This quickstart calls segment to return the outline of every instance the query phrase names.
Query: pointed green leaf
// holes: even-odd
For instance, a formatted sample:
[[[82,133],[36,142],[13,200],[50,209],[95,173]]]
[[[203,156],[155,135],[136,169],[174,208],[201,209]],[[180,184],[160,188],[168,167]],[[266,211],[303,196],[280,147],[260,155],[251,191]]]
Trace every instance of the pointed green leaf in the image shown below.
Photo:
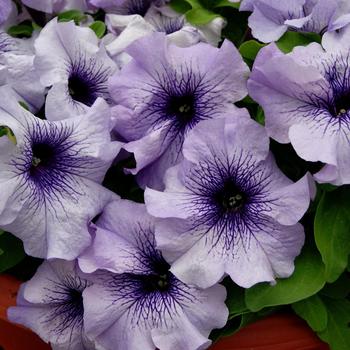
[[[87,16],[83,13],[78,10],[69,10],[58,14],[58,21],[61,22],[67,22],[73,20],[74,20],[75,23],[78,24],[83,21],[86,20]]]
[[[106,26],[104,22],[100,21],[94,21],[90,26],[90,27],[95,33],[98,38],[102,38],[104,35],[106,30]]]
[[[323,331],[318,333],[319,337],[323,340],[329,344],[332,350],[350,350],[350,329],[349,325],[350,319],[350,302],[344,299],[336,300],[331,299],[327,298],[323,298],[323,302],[324,302],[327,308],[328,314],[328,319],[327,328]]]
[[[239,47],[239,51],[243,57],[244,58],[249,60],[254,61],[257,55],[261,48],[262,48],[266,45],[261,43],[260,43],[255,40],[250,40],[245,42]]]
[[[248,308],[253,311],[257,311],[269,306],[283,305],[293,303],[311,296],[318,292],[325,285],[324,270],[324,266],[318,253],[314,251],[304,250],[302,254],[295,260],[295,270],[292,276],[286,279],[278,279],[276,285],[271,285],[268,283],[261,283],[251,288],[246,290],[245,300]]]
[[[204,7],[201,2],[200,0],[186,0],[188,4],[189,3],[190,4],[192,8],[202,8]]]
[[[31,37],[34,29],[33,28],[32,23],[29,21],[25,21],[20,24],[12,26],[9,28],[8,28],[7,32],[10,36],[17,37]]]
[[[333,299],[344,299],[348,296],[350,296],[350,275],[346,272],[344,272],[336,282],[330,284],[326,284],[326,286],[321,290],[320,294],[324,295]]]
[[[305,320],[311,328],[315,331],[323,331],[326,329],[328,320],[327,309],[320,297],[314,295],[309,298],[305,299],[293,304],[292,307],[296,314]]]
[[[210,22],[217,17],[219,17],[219,15],[214,13],[209,10],[202,8],[193,8],[193,9],[187,12],[186,15],[187,20],[192,24],[197,25],[202,25],[206,24]]]
[[[288,53],[292,51],[294,47],[299,46],[305,46],[313,42],[318,42],[318,44],[321,40],[321,39],[320,35],[311,33],[305,33],[295,32],[289,31],[291,32],[286,32],[276,43],[280,50],[281,50],[286,53]]]
[[[237,9],[239,9],[240,5],[240,2],[236,2],[234,3],[227,0],[218,0],[217,4],[214,5],[215,8],[224,7],[231,7]]]
[[[324,192],[317,208],[314,226],[316,244],[321,254],[325,267],[326,280],[333,283],[347,267],[350,250],[350,187],[343,187],[331,192]]]
[[[256,115],[254,119],[260,124],[264,126],[265,124],[265,117],[263,109],[259,106],[257,110],[257,111]]]
[[[27,104],[23,101],[18,101],[18,102],[22,108],[27,109],[25,110],[29,111],[29,108]]]
[[[5,136],[7,136],[15,145],[17,142],[16,138],[13,132],[10,128],[6,126],[0,125],[0,137]]]
[[[171,8],[175,11],[183,14],[190,10],[193,7],[185,0],[172,0],[170,3]]]

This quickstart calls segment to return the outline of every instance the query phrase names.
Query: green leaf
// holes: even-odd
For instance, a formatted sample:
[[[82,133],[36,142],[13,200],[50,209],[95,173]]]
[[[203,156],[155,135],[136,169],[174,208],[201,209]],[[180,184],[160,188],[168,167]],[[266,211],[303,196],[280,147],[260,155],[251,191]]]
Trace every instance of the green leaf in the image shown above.
[[[18,264],[22,260],[24,259],[25,255],[22,242],[11,234],[5,231],[0,237],[0,247],[3,252],[0,256],[0,273],[1,273]]]
[[[194,8],[192,9],[186,13],[186,17],[189,22],[194,25],[202,25],[206,24],[210,22],[217,17],[219,17],[219,15],[206,9],[202,8]]]
[[[256,115],[254,119],[260,124],[264,126],[265,124],[265,117],[264,112],[261,106],[259,106],[257,110],[257,111]]]
[[[188,4],[189,3],[190,4],[192,8],[203,8],[206,6],[203,6],[202,2],[201,4],[201,0],[186,0]]]
[[[27,104],[23,101],[18,101],[18,102],[22,108],[27,109],[25,110],[29,111],[29,108]]]
[[[283,52],[288,53],[292,51],[294,47],[299,46],[305,46],[311,43],[312,42],[320,42],[320,36],[317,34],[303,33],[295,32],[289,31],[291,32],[286,32],[276,43],[277,45]]]
[[[269,315],[277,309],[268,308],[261,311],[257,313],[248,312],[237,316],[228,320],[228,321],[224,328],[213,330],[210,337],[214,342],[223,337],[232,335],[247,325]]]
[[[333,299],[344,299],[348,296],[350,295],[350,278],[349,274],[345,271],[337,280],[337,281],[331,284],[326,284],[326,286],[321,290],[320,294],[324,295]]]
[[[26,21],[21,24],[15,25],[8,28],[7,33],[12,36],[15,37],[31,37],[34,29],[30,21]]]
[[[86,20],[87,16],[78,10],[69,10],[58,14],[58,21],[61,22],[67,22],[73,20],[74,20],[75,23],[78,24],[83,21]]]
[[[6,126],[0,125],[0,137],[5,136],[7,136],[15,145],[17,142],[16,138],[13,132],[10,128]]]
[[[244,313],[250,312],[247,307],[245,303],[245,296],[244,289],[235,284],[230,280],[225,279],[224,284],[226,288],[227,292],[227,296],[226,301],[225,301],[229,311],[229,319],[231,319],[239,315],[246,314]]]
[[[257,311],[269,306],[283,305],[293,303],[311,296],[318,292],[325,285],[324,270],[324,266],[318,253],[310,250],[304,250],[302,254],[295,260],[295,270],[292,276],[286,279],[278,279],[276,285],[271,285],[268,283],[261,283],[251,288],[246,290],[245,300],[248,308],[253,311]]]
[[[191,10],[192,6],[185,0],[172,0],[170,3],[171,8],[175,11],[183,14],[190,10]]]
[[[348,257],[350,253],[350,187],[342,187],[337,190],[323,193],[322,197],[317,208],[314,225],[315,239],[317,247],[321,254],[325,267],[325,274],[327,282],[334,282],[346,268],[348,263]]]
[[[106,30],[106,26],[104,22],[100,21],[94,21],[90,26],[90,27],[95,33],[98,38],[102,38],[104,35]]]
[[[42,27],[33,21],[32,24],[33,30],[39,30],[39,32],[42,28]]]
[[[246,38],[249,34],[248,23],[248,18],[250,13],[246,12],[241,12],[234,8],[217,8],[214,10],[227,20],[227,25],[223,28],[222,33],[223,38],[227,38],[231,41],[238,47],[244,42]]]
[[[318,184],[318,187],[324,191],[329,192],[333,191],[339,188],[340,187],[330,184],[326,183],[324,184]]]
[[[323,331],[318,333],[319,337],[323,340],[327,342],[330,346],[332,350],[350,350],[350,330],[349,326],[350,318],[350,301],[342,299],[340,300],[334,300],[327,298],[323,298],[323,302],[324,302],[327,308],[328,314],[328,319],[327,328]]]
[[[316,295],[311,296],[311,297],[293,304],[292,305],[293,310],[295,311],[297,315],[304,319],[313,330],[317,332],[326,330],[328,318],[327,309],[320,297]]]
[[[239,9],[240,5],[240,2],[233,3],[227,0],[219,0],[217,4],[214,5],[215,8],[224,7],[231,7],[237,9]]]
[[[255,40],[250,40],[245,42],[239,47],[239,51],[243,57],[244,58],[251,61],[254,61],[257,55],[261,48],[262,48],[266,45],[260,43]]]

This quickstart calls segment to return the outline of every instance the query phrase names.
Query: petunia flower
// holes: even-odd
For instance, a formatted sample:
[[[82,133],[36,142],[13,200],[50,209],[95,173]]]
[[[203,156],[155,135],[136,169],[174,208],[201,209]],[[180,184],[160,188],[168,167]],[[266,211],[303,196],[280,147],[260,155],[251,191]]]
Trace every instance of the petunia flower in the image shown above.
[[[71,260],[80,254],[92,242],[87,227],[88,223],[101,211],[106,204],[114,195],[100,185],[108,168],[120,149],[120,143],[110,141],[110,117],[109,108],[102,99],[98,99],[88,113],[61,121],[53,122],[37,118],[20,106],[14,94],[1,86],[0,115],[0,125],[11,128],[17,143],[4,136],[0,138],[0,160],[1,164],[0,175],[0,183],[2,190],[0,194],[0,227],[12,233],[23,240],[25,250],[29,255],[46,258],[60,258]]]
[[[139,185],[162,188],[163,184],[162,180],[164,171],[177,162],[181,160],[182,143],[186,133],[201,120],[217,117],[221,112],[235,108],[232,103],[239,100],[246,95],[246,81],[249,70],[234,45],[228,41],[224,41],[220,49],[213,47],[208,44],[200,43],[188,48],[180,48],[174,45],[168,45],[165,33],[155,33],[150,36],[137,40],[125,51],[133,57],[132,61],[110,79],[110,92],[113,99],[119,105],[113,108],[113,113],[115,120],[115,131],[130,142],[125,146],[126,151],[133,152],[136,160],[136,169],[129,170],[134,174],[138,174]]]
[[[35,58],[35,66],[42,84],[47,87],[50,87],[46,101],[46,112],[51,119],[56,120],[66,118],[68,115],[84,113],[95,101],[99,97],[109,100],[107,85],[107,81],[110,76],[116,69],[116,65],[109,57],[105,51],[104,47],[98,47],[98,39],[93,31],[89,28],[80,27],[75,25],[73,21],[58,23],[56,17],[46,25],[35,42],[36,57]]]
[[[273,43],[262,50],[256,59],[251,77],[248,83],[250,94],[265,110],[266,128],[269,135],[280,143],[291,143],[298,155],[305,160],[313,162],[321,162],[326,164],[319,172],[314,175],[318,182],[329,182],[335,185],[350,184],[350,160],[349,156],[350,148],[349,140],[350,106],[349,102],[350,86],[350,62],[348,50],[349,45],[337,50],[325,51],[318,43],[313,43],[305,47],[296,47],[291,54],[284,55]]]
[[[332,30],[335,25],[338,29],[350,23],[350,17],[344,17],[345,9],[349,15],[350,11],[350,7],[344,8],[345,0],[289,0],[285,1],[273,0],[243,0],[240,6],[240,11],[253,11],[248,22],[252,32],[253,36],[263,42],[270,42],[278,40],[288,29],[304,32],[310,32],[322,34],[328,30]]]
[[[193,45],[201,41],[209,43],[216,47],[221,39],[221,31],[225,23],[222,17],[218,17],[211,21],[209,24],[195,27],[186,21],[185,17],[177,13],[167,6],[157,7],[152,6],[147,12],[146,16],[136,15],[106,14],[106,23],[109,29],[114,35],[109,41],[106,48],[110,55],[114,57],[121,56],[118,60],[123,63],[130,61],[123,57],[126,55],[123,51],[133,42],[138,39],[154,32],[161,32],[166,33],[169,42],[181,47],[185,47]]]
[[[46,342],[50,342],[53,350],[91,350],[95,349],[94,344],[85,336],[83,315],[84,317],[83,291],[92,283],[84,278],[76,262],[53,259],[54,260],[44,261],[32,278],[21,286],[17,298],[17,306],[8,308],[8,317],[10,321],[23,325],[29,328],[39,335]]]
[[[38,82],[37,73],[34,68],[34,54],[33,39],[23,39],[13,38],[4,32],[0,31],[0,85],[8,85],[19,95],[19,99],[27,105],[34,112],[41,108],[44,103],[44,98],[45,88]]]
[[[27,6],[36,10],[51,14],[53,13],[57,13],[73,9],[78,10],[85,11],[89,9],[88,0],[22,0],[22,3]]]
[[[91,273],[97,269],[99,270],[87,276],[94,284],[84,290],[85,327],[86,334],[97,344],[97,348],[107,350],[153,350],[157,348],[164,350],[195,350],[206,349],[212,342],[207,338],[212,329],[223,327],[227,321],[228,311],[225,305],[226,292],[224,286],[218,285],[202,290],[178,280],[169,270],[169,263],[165,261],[160,251],[155,248],[153,220],[147,213],[144,205],[124,200],[120,200],[107,205],[95,228],[95,237],[92,245],[78,261],[82,271]]]
[[[298,222],[308,208],[313,187],[309,188],[309,176],[307,175],[294,184],[277,167],[268,149],[269,141],[263,127],[251,120],[246,110],[238,110],[235,114],[219,119],[202,121],[189,133],[184,143],[184,160],[167,171],[165,177],[166,188],[163,193],[146,187],[145,201],[148,212],[157,218],[155,233],[157,245],[163,253],[165,258],[173,261],[170,271],[181,280],[205,288],[215,284],[228,274],[235,283],[246,288],[263,281],[274,282],[276,277],[289,277],[294,269],[294,258],[299,254],[304,242],[304,229]]]

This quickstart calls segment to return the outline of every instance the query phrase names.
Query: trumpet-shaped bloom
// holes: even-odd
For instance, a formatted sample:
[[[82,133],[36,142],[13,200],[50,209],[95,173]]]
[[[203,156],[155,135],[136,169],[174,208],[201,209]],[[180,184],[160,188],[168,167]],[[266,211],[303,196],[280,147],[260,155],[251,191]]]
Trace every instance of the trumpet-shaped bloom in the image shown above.
[[[350,62],[347,44],[338,50],[325,51],[319,44],[314,43],[304,47],[298,47],[292,53],[285,55],[273,44],[264,48],[256,59],[252,74],[248,84],[250,95],[264,108],[268,134],[279,142],[284,143],[290,142],[300,157],[308,161],[319,161],[327,164],[314,177],[320,182],[330,182],[335,185],[350,184],[350,160],[349,156],[350,148],[349,138],[350,108],[349,100],[350,88]]]
[[[164,350],[197,350],[207,348],[211,342],[207,337],[213,328],[223,327],[227,321],[228,313],[225,303],[226,292],[224,286],[218,285],[202,290],[178,280],[169,270],[169,263],[165,261],[160,251],[155,248],[153,219],[147,214],[145,206],[124,200],[110,203],[97,222],[93,244],[79,260],[79,264],[84,272],[98,271],[87,276],[95,283],[84,290],[85,327],[86,333],[97,345],[106,350],[153,350],[157,348]]]
[[[71,262],[55,259],[49,261],[45,261],[38,269],[36,273],[31,280],[22,285],[17,297],[17,306],[8,308],[8,317],[13,322],[21,324],[31,329],[35,332],[46,342],[50,342],[53,350],[91,350],[95,349],[92,342],[88,340],[84,333],[84,324],[83,317],[84,313],[83,298],[83,290],[92,283],[85,279],[75,261]]]
[[[285,1],[273,0],[243,0],[240,7],[240,11],[254,11],[249,18],[249,25],[252,30],[253,36],[263,42],[271,42],[277,40],[289,29],[305,32],[323,33],[328,31],[338,29],[350,23],[350,6],[346,0],[336,0],[332,1],[326,0],[289,0]]]
[[[89,28],[80,27],[75,25],[73,21],[57,23],[57,19],[54,19],[42,29],[39,36],[35,42],[36,55],[35,60],[35,67],[38,73],[41,83],[45,86],[50,88],[46,101],[46,112],[51,119],[56,120],[65,118],[70,115],[79,114],[84,113],[95,101],[99,96],[108,101],[109,98],[107,86],[107,80],[116,68],[116,64],[108,56],[104,48],[98,46],[98,39],[93,31]]]
[[[194,27],[186,21],[185,17],[173,11],[167,6],[161,7],[151,7],[144,17],[136,14],[127,16],[118,14],[106,14],[106,22],[109,29],[115,36],[106,46],[107,52],[120,61],[122,66],[125,61],[129,61],[123,52],[131,43],[140,38],[148,35],[154,32],[161,32],[166,33],[169,42],[181,47],[187,47],[195,44],[201,41],[209,43],[216,47],[221,38],[221,31],[225,21],[219,16],[206,25]]]
[[[145,201],[148,212],[158,218],[155,232],[157,244],[166,258],[174,260],[170,271],[182,281],[195,284],[205,288],[215,284],[228,274],[234,282],[243,287],[249,287],[256,283],[266,281],[273,282],[276,277],[289,277],[294,269],[294,259],[299,253],[304,241],[303,227],[298,222],[309,207],[310,196],[309,179],[307,175],[294,184],[277,167],[268,149],[269,141],[264,129],[249,118],[248,114],[244,109],[233,115],[229,115],[225,118],[200,122],[189,134],[184,143],[184,161],[168,170],[165,176],[166,187],[164,193],[147,188],[145,192]]]
[[[164,33],[155,33],[150,36],[140,39],[131,45],[126,51],[133,57],[132,61],[110,79],[110,92],[113,99],[118,105],[112,109],[115,120],[115,131],[130,142],[124,147],[128,152],[133,152],[136,160],[136,168],[130,171],[134,174],[138,174],[138,181],[143,186],[147,185],[156,188],[162,188],[163,184],[162,179],[165,170],[180,161],[182,145],[186,133],[200,121],[205,119],[216,118],[223,111],[234,109],[233,102],[238,101],[246,95],[246,81],[249,69],[232,43],[225,41],[220,49],[204,43],[200,43],[188,48],[180,48],[174,45],[169,45]]]
[[[88,223],[101,211],[106,203],[111,200],[113,194],[100,185],[108,168],[120,149],[120,143],[110,141],[109,125],[110,121],[109,106],[100,98],[88,113],[62,121],[52,122],[37,118],[20,106],[14,94],[4,88],[0,88],[2,98],[0,102],[0,125],[10,127],[16,139],[16,143],[6,137],[0,138],[1,156],[0,183],[2,190],[0,194],[0,226],[23,240],[26,252],[30,255],[46,258],[74,259],[90,244],[91,238],[87,228]]]

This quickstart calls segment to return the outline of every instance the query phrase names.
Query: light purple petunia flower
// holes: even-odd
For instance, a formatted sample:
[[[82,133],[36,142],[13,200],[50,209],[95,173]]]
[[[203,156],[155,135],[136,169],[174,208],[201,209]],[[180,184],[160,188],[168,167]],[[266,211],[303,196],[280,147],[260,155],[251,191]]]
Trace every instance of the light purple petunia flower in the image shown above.
[[[289,29],[304,32],[323,33],[329,30],[338,29],[350,23],[350,17],[345,15],[345,10],[350,15],[350,6],[345,7],[345,0],[287,0],[283,1],[277,0],[243,0],[240,7],[240,11],[254,11],[249,18],[249,26],[252,30],[253,36],[263,42],[271,42],[277,40]]]
[[[8,308],[8,317],[10,321],[21,324],[29,328],[35,332],[46,342],[50,342],[53,350],[91,350],[95,349],[94,345],[86,336],[84,332],[84,324],[83,317],[84,313],[83,298],[83,291],[92,283],[85,279],[76,262],[54,259],[49,261],[45,261],[39,268],[31,280],[23,284],[20,289],[17,298],[17,306]]]
[[[179,281],[169,270],[170,266],[164,259],[160,251],[155,248],[153,219],[147,214],[145,206],[124,200],[109,203],[98,221],[93,244],[78,261],[83,272],[99,271],[87,276],[95,283],[84,291],[85,326],[86,334],[103,350],[153,350],[157,348],[164,350],[196,350],[205,349],[212,343],[208,338],[211,329],[223,327],[227,321],[228,311],[225,304],[226,292],[224,287],[219,285],[203,290]]]
[[[142,187],[146,185],[156,188],[162,188],[163,184],[162,179],[165,170],[181,160],[181,152],[183,140],[186,133],[201,120],[215,118],[222,112],[235,108],[233,102],[240,100],[247,94],[246,87],[246,82],[249,70],[234,45],[228,41],[224,41],[220,49],[213,47],[208,44],[200,43],[188,48],[180,48],[174,45],[168,45],[165,33],[155,33],[134,43],[125,51],[133,57],[132,61],[110,79],[110,92],[113,99],[119,105],[113,108],[113,114],[115,118],[115,131],[130,142],[125,146],[126,150],[134,153],[137,167],[130,171],[134,174],[138,174],[138,181]]]
[[[33,39],[18,39],[10,36],[4,32],[0,31],[0,85],[9,85],[18,95],[18,100],[23,102],[34,112],[41,108],[44,103],[45,88],[38,82],[37,73],[34,68],[34,54]]]
[[[0,175],[1,192],[0,197],[0,226],[23,240],[25,250],[29,255],[47,258],[75,259],[91,242],[91,237],[87,229],[88,223],[102,210],[104,206],[114,195],[100,185],[108,168],[121,147],[119,143],[110,141],[110,117],[109,108],[102,99],[98,99],[88,113],[62,121],[52,122],[37,118],[20,106],[14,94],[4,88],[0,88],[1,97],[0,104],[0,125],[9,127],[13,132],[16,139],[16,144],[4,136],[0,138],[0,160],[1,164]]]
[[[51,87],[48,93],[46,101],[46,112],[52,120],[65,119],[68,115],[84,113],[95,101],[99,97],[109,100],[107,85],[107,81],[110,76],[116,69],[116,65],[109,57],[105,51],[104,47],[98,47],[98,39],[93,31],[89,28],[80,27],[75,25],[73,21],[58,23],[56,17],[46,25],[35,42],[36,57],[35,58],[35,66],[42,84],[47,87]]]
[[[73,9],[78,10],[85,11],[89,9],[88,0],[22,0],[23,4],[31,8],[47,13],[57,13]]]
[[[188,135],[184,143],[184,158],[183,162],[169,169],[165,176],[166,188],[163,193],[147,188],[145,192],[145,201],[148,212],[158,218],[155,232],[157,245],[167,259],[174,261],[170,271],[182,281],[193,283],[204,288],[215,284],[228,274],[235,283],[246,288],[263,281],[274,282],[276,277],[289,277],[294,269],[293,259],[299,254],[304,242],[304,233],[302,225],[298,223],[309,206],[312,179],[307,175],[294,184],[277,167],[269,150],[269,140],[263,127],[250,119],[247,111],[242,109],[233,114],[221,119],[202,121]]]
[[[350,140],[350,105],[349,101],[350,89],[350,72],[349,39],[347,45],[337,51],[325,51],[318,43],[313,43],[305,47],[296,47],[291,54],[284,55],[273,43],[261,50],[255,62],[252,74],[248,83],[250,94],[263,108],[265,112],[267,133],[280,143],[291,143],[299,156],[305,160],[314,162],[319,161],[326,164],[314,177],[320,182],[329,182],[336,185],[350,184]]]
[[[225,23],[224,19],[219,16],[206,25],[199,26],[195,27],[186,21],[185,16],[179,14],[172,10],[169,6],[157,7],[152,6],[144,17],[139,15],[134,15],[106,14],[106,21],[107,26],[111,32],[108,44],[106,44],[106,48],[109,54],[117,59],[121,66],[130,61],[130,56],[123,52],[131,43],[140,38],[155,32],[161,32],[166,33],[169,42],[181,47],[187,47],[195,44],[199,42],[207,42],[216,47],[221,39],[221,31]]]

